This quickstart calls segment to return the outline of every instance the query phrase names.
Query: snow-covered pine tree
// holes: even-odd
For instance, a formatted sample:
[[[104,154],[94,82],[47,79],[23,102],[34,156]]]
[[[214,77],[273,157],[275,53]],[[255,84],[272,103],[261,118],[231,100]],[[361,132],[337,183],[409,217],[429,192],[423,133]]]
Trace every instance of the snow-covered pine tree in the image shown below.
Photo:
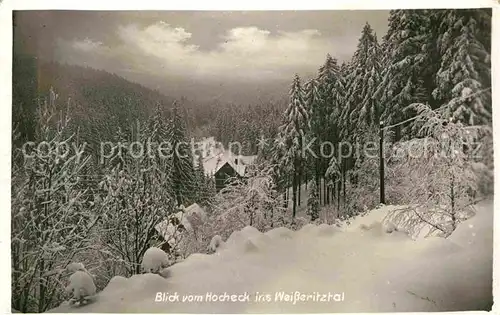
[[[273,141],[270,145],[269,152],[269,163],[272,170],[271,175],[277,191],[283,195],[284,207],[287,208],[288,206],[288,201],[287,194],[289,186],[290,186],[289,179],[291,172],[291,166],[286,159],[285,155],[286,149],[285,139],[280,132]],[[265,159],[262,163],[266,163]]]
[[[459,120],[468,125],[483,124],[491,124],[491,93],[489,89],[491,85],[490,39],[491,35],[491,9],[481,9],[457,10],[445,10],[440,13],[441,23],[439,30],[438,47],[441,60],[440,67],[436,76],[436,87],[433,91],[433,95],[437,101],[445,106],[444,115],[455,120]]]
[[[321,138],[318,140],[322,141],[331,140],[331,138],[337,136],[331,133],[332,129],[335,129],[333,125],[337,123],[336,121],[332,121],[332,116],[337,110],[335,100],[336,99],[339,86],[339,67],[336,59],[329,54],[328,53],[325,62],[318,70],[318,87],[320,95],[320,101],[316,116],[314,117],[319,119],[319,124],[322,128]],[[323,172],[326,168],[326,165],[324,165]]]
[[[380,74],[382,70],[381,64],[382,54],[376,35],[370,25],[366,23],[361,32],[356,51],[348,65],[343,69],[345,74],[346,88],[345,104],[342,110],[340,122],[342,140],[352,144],[359,145],[364,144],[366,139],[365,134],[368,130],[373,131],[372,126],[378,126],[380,116],[382,112],[382,104],[376,97],[376,91],[381,79]],[[346,185],[346,173],[357,174],[356,166],[361,165],[361,161],[356,160],[360,157],[351,155],[335,162],[337,171],[342,179],[341,183],[344,190],[344,197],[346,197],[345,189]],[[340,203],[340,187],[337,187],[337,207]],[[348,153],[346,147],[341,155],[344,156]],[[356,178],[351,181],[356,183]],[[332,160],[329,165],[332,166]]]
[[[207,198],[204,205],[207,212],[207,213],[211,213],[214,206],[217,194],[217,192],[215,183],[215,179],[213,176],[207,175],[206,178],[206,184]]]
[[[376,89],[381,79],[380,74],[382,70],[381,65],[381,50],[377,40],[376,34],[368,23],[366,23],[361,33],[357,48],[350,63],[349,82],[349,87],[346,98],[346,105],[343,110],[342,116],[344,122],[357,121],[357,124],[348,124],[343,126],[355,129],[357,125],[364,124],[370,125],[378,123],[381,112],[381,104],[375,98]]]
[[[304,88],[305,92],[305,101],[306,107],[309,113],[310,128],[308,132],[310,141],[314,141],[310,149],[315,153],[306,157],[309,167],[313,168],[314,181],[316,182],[316,188],[319,187],[322,175],[322,167],[321,163],[322,161],[320,151],[320,137],[323,131],[321,123],[324,119],[320,117],[321,112],[322,100],[317,79],[312,79],[306,83]]]
[[[315,181],[310,181],[309,186],[308,194],[307,207],[307,214],[311,217],[311,221],[316,221],[319,217],[319,212],[320,210],[319,205],[319,201],[317,191],[317,186]]]
[[[165,149],[165,144],[168,143],[169,135],[167,120],[164,114],[164,110],[159,103],[152,117],[149,118],[145,127],[141,132],[137,140],[144,144],[145,151],[144,153],[149,156],[141,158],[142,166],[146,169],[148,169],[165,181],[162,185],[166,193],[173,198],[174,194],[172,182],[172,165],[173,161],[171,148]]]
[[[64,292],[61,285],[62,273],[58,270],[64,270],[73,258],[91,245],[90,235],[98,219],[88,206],[88,195],[79,188],[89,159],[82,144],[76,146],[74,134],[68,134],[69,117],[58,113],[56,106],[57,95],[51,88],[48,100],[38,106],[37,116],[38,120],[35,129],[34,141],[39,145],[40,151],[34,150],[23,154],[21,146],[12,148],[17,157],[13,160],[12,187],[12,223],[11,252],[12,274],[12,307],[21,312],[43,312],[61,303]]]
[[[173,149],[172,164],[172,173],[173,189],[176,196],[177,205],[187,205],[194,200],[195,182],[196,182],[192,151],[188,141],[186,128],[184,120],[180,113],[177,103],[174,103],[171,119],[168,128],[168,140]]]
[[[299,179],[304,171],[302,170],[304,159],[303,148],[305,144],[305,138],[309,123],[309,115],[305,106],[304,95],[299,76],[296,73],[290,91],[290,99],[289,104],[284,114],[284,124],[280,127],[280,131],[285,141],[285,160],[287,164],[291,166],[293,170],[292,177],[292,187],[293,217],[295,217],[297,205],[297,192],[299,188]]]
[[[349,168],[351,167],[353,159],[348,152],[348,148],[343,147],[338,150],[342,154],[338,162],[340,165],[340,173],[341,180],[338,184],[336,188],[338,214],[340,211],[340,197],[343,191],[343,199],[345,204],[346,196],[346,182],[347,178],[346,174]],[[349,89],[350,84],[349,79],[349,74],[352,70],[350,64],[343,62],[340,68],[340,78],[342,82],[342,86],[344,87],[344,100],[341,108],[340,114],[342,115],[346,106],[347,92]],[[341,141],[347,142],[351,141],[354,137],[349,134],[349,129],[344,123],[341,116],[339,119],[339,137]]]
[[[319,89],[322,102],[320,102],[321,106],[318,114],[320,118],[321,133],[319,139],[320,144],[328,140],[336,147],[340,140],[339,133],[339,122],[341,110],[344,103],[345,91],[344,83],[340,77],[340,69],[336,59],[327,54],[326,62],[319,68],[318,77]],[[328,156],[332,154],[330,146],[325,146],[321,162],[321,173],[324,174],[328,166],[329,160]],[[328,204],[330,200],[330,192],[324,184],[324,190],[322,195],[324,203]]]
[[[342,120],[342,130],[344,139],[348,135],[353,137],[353,131],[357,128],[357,123],[352,125],[352,121],[357,121],[360,113],[355,111],[363,98],[363,89],[365,88],[364,75],[368,70],[365,63],[368,56],[368,49],[373,46],[375,38],[372,30],[368,23],[366,23],[361,33],[361,36],[358,42],[357,48],[349,64],[350,71],[347,73],[346,80],[347,85],[345,98],[346,103],[342,110],[341,116]]]
[[[384,52],[386,59],[384,63],[384,70],[382,76],[382,80],[377,89],[376,97],[383,104],[384,108],[381,118],[387,126],[402,121],[406,118],[403,114],[403,108],[413,103],[428,103],[432,105],[432,91],[434,87],[434,79],[436,68],[439,62],[434,52],[436,40],[433,24],[434,24],[432,12],[425,10],[391,10],[389,18],[389,26],[388,31],[384,38]],[[404,130],[408,125],[395,126],[395,141],[401,139],[404,135]]]
[[[373,126],[369,127],[365,126],[358,131],[357,144],[362,149],[357,152],[351,160],[354,164],[350,168],[346,170],[343,179],[345,182],[343,186],[344,192],[343,205],[339,216],[346,218],[373,208],[379,204],[379,164],[378,145],[379,141],[378,130],[378,126]],[[333,159],[331,172],[340,171],[337,163]],[[390,133],[386,133],[384,143],[390,143]]]
[[[196,177],[196,202],[200,205],[206,208],[212,206],[214,195],[215,197],[215,185],[213,191],[210,186],[210,177],[206,176],[203,163],[203,159],[201,155],[198,155],[198,159],[197,164],[195,171]]]
[[[199,187],[202,187],[204,183],[205,179],[205,173],[203,161],[203,158],[201,154],[197,155],[197,164],[195,169],[196,173],[197,181]]]

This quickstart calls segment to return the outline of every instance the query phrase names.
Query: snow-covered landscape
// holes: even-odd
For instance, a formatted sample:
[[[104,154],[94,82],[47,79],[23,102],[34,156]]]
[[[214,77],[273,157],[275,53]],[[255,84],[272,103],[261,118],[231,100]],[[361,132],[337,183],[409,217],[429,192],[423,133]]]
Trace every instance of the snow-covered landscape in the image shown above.
[[[123,12],[35,10],[14,12],[11,183],[11,310],[24,313],[127,313],[294,313],[395,312],[492,310],[493,302],[493,207],[494,177],[491,66],[491,8],[462,9],[403,9],[368,11],[193,11]]]
[[[413,312],[471,310],[491,308],[492,295],[493,201],[479,203],[476,216],[462,223],[448,239],[433,237],[414,240],[405,233],[391,228],[391,224],[382,220],[393,207],[388,206],[373,210],[369,214],[355,218],[350,225],[340,227],[328,225],[307,225],[295,232],[285,228],[278,228],[262,233],[251,227],[235,232],[217,252],[211,255],[193,254],[184,261],[168,268],[167,278],[154,274],[135,275],[129,278],[114,277],[92,304],[80,308],[63,305],[50,311],[64,313],[78,312],[201,313],[317,313],[354,312]],[[225,295],[249,295],[249,301],[215,301],[211,295]],[[308,295],[327,295],[314,300],[286,300],[285,295],[292,295],[297,293]],[[342,300],[327,299],[329,295],[342,294]],[[179,296],[171,302],[163,297]],[[264,299],[265,294],[270,296],[270,301]],[[158,292],[162,294],[162,299],[157,297]]]

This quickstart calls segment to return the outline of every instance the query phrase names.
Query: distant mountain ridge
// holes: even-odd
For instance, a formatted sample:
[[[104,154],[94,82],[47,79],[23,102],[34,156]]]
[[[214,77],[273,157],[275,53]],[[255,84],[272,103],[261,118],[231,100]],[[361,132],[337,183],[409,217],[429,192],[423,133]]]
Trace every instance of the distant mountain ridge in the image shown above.
[[[175,99],[136,83],[131,82],[115,74],[93,68],[42,61],[32,57],[19,55],[14,57],[13,68],[13,122],[19,124],[19,128],[26,138],[32,138],[34,117],[37,107],[37,98],[46,95],[52,86],[58,95],[58,108],[65,109],[69,105],[70,115],[74,123],[90,132],[98,125],[111,131],[124,126],[132,128],[136,120],[144,120],[159,106],[169,110]]]

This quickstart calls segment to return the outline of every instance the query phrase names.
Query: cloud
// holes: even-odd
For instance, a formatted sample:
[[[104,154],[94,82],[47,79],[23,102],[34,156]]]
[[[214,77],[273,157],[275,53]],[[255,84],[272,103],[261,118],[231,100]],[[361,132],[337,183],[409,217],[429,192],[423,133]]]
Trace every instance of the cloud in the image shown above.
[[[135,24],[123,25],[118,28],[117,33],[121,43],[112,47],[106,46],[101,42],[88,39],[74,41],[65,45],[80,54],[96,54],[101,57],[113,58],[116,65],[118,57],[120,65],[126,67],[125,71],[157,75],[161,72],[165,75],[190,77],[199,79],[208,78],[238,78],[247,80],[269,78],[290,78],[293,73],[306,71],[311,72],[318,68],[324,60],[327,53],[335,54],[336,49],[345,49],[342,41],[346,40],[341,38],[337,41],[337,48],[333,39],[324,37],[318,30],[311,29],[289,32],[280,32],[273,34],[269,31],[254,26],[231,28],[219,38],[219,42],[210,50],[203,50],[198,46],[190,43],[193,34],[181,27],[175,27],[164,22],[159,22],[145,27],[141,27]]]
[[[103,43],[99,41],[94,41],[88,38],[85,39],[80,41],[74,41],[71,43],[74,49],[86,52],[94,52],[99,50],[103,47]]]

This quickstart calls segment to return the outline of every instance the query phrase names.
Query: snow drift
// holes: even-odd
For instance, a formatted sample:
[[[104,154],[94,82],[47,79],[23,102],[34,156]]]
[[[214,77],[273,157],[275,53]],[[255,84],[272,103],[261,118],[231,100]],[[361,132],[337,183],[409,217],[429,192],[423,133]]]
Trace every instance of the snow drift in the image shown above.
[[[162,268],[169,266],[169,260],[167,255],[162,249],[154,247],[150,247],[145,253],[141,264],[142,270],[148,273],[156,273],[160,272]]]
[[[166,279],[154,274],[136,275],[130,278],[114,277],[103,291],[98,294],[95,303],[76,309],[64,304],[51,312],[130,312],[151,313],[158,312],[181,313],[266,313],[365,312],[450,311],[488,309],[492,303],[493,202],[486,202],[479,207],[476,216],[462,223],[449,239],[431,238],[413,240],[410,236],[382,220],[389,207],[377,209],[341,228],[325,225],[306,225],[296,233],[281,227],[262,234],[251,226],[232,234],[224,246],[213,255],[193,254],[184,261],[168,268],[170,276]]]

